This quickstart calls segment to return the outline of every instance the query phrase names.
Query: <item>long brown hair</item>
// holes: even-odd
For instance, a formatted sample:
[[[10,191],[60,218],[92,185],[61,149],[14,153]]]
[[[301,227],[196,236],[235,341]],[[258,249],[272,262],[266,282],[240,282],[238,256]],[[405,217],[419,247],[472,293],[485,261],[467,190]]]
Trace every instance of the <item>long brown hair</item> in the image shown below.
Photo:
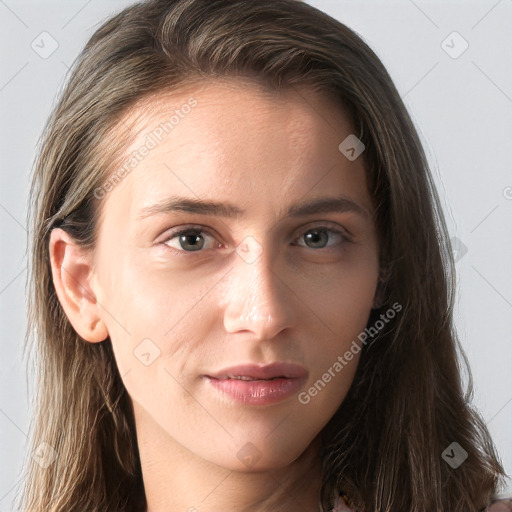
[[[45,449],[48,463],[40,465],[27,457],[25,486],[19,507],[25,511],[77,512],[146,510],[132,408],[114,359],[110,338],[101,343],[86,343],[73,329],[58,301],[51,277],[48,250],[50,230],[60,226],[86,248],[94,249],[100,201],[93,193],[110,175],[127,139],[112,136],[126,114],[146,98],[215,76],[248,77],[276,90],[309,86],[349,108],[358,138],[364,143],[368,185],[378,210],[376,218],[381,250],[381,308],[372,310],[369,326],[395,301],[403,306],[402,312],[363,349],[354,381],[342,405],[323,431],[323,503],[327,506],[334,492],[346,491],[360,511],[429,511],[464,512],[480,510],[493,498],[504,474],[485,423],[471,407],[472,383],[468,365],[453,328],[454,263],[441,207],[418,135],[393,83],[376,54],[349,28],[305,3],[294,0],[151,0],[131,6],[104,23],[93,35],[75,63],[68,82],[45,128],[34,170],[29,216],[30,234],[29,314],[26,347],[32,347],[38,375],[29,451]],[[455,469],[441,455],[455,441],[467,454],[467,459]],[[464,371],[469,378],[465,391],[462,384]]]

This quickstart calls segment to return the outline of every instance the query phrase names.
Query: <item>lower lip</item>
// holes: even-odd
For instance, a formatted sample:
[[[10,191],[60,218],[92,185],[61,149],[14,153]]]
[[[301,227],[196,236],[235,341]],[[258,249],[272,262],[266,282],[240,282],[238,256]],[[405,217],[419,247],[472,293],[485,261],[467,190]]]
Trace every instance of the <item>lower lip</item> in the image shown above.
[[[304,378],[284,378],[269,380],[259,380],[247,381],[236,379],[217,379],[210,377],[206,377],[212,386],[219,391],[233,399],[245,404],[258,405],[263,405],[275,403],[284,400],[298,392],[302,385]]]

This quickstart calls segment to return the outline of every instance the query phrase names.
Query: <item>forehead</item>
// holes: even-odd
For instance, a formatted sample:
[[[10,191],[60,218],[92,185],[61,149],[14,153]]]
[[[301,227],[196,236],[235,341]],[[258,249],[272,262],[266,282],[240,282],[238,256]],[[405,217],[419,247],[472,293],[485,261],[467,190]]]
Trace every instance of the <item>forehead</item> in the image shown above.
[[[352,119],[342,101],[334,102],[331,95],[322,94],[307,86],[291,86],[277,90],[249,78],[217,78],[185,85],[178,89],[151,96],[138,103],[118,125],[120,129],[129,128],[132,143],[127,147],[127,153],[139,147],[148,133],[158,139],[157,144],[165,143],[164,138],[175,145],[192,132],[205,140],[221,139],[227,145],[232,141],[246,140],[248,134],[238,128],[250,126],[252,135],[271,135],[278,141],[280,132],[273,130],[274,126],[284,129],[288,138],[301,139],[303,144],[309,140],[315,142],[318,137],[327,138],[326,142],[336,141],[341,133],[352,128]],[[241,124],[233,126],[234,121]]]
[[[129,142],[117,165],[123,176],[107,196],[108,203],[123,199],[126,218],[136,217],[139,210],[169,195],[184,195],[204,199],[227,200],[237,193],[243,206],[256,199],[261,207],[271,199],[277,200],[304,194],[316,187],[319,193],[331,189],[338,183],[346,189],[364,191],[365,175],[363,159],[350,163],[340,152],[338,146],[353,129],[349,114],[342,106],[309,88],[295,87],[275,92],[251,80],[223,79],[199,83],[147,99],[130,112],[119,125],[122,130],[129,128]]]

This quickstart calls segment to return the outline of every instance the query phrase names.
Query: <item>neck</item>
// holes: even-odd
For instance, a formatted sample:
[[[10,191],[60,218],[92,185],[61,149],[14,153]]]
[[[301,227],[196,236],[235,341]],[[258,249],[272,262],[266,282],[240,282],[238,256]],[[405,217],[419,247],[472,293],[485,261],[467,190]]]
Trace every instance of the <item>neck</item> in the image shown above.
[[[143,410],[135,406],[134,411],[136,421],[137,439],[147,505],[146,512],[216,512],[220,509],[224,512],[262,512],[270,510],[277,512],[318,512],[321,488],[320,439],[318,435],[300,456],[287,466],[266,471],[255,472],[231,470],[205,460],[181,445],[148,417]]]

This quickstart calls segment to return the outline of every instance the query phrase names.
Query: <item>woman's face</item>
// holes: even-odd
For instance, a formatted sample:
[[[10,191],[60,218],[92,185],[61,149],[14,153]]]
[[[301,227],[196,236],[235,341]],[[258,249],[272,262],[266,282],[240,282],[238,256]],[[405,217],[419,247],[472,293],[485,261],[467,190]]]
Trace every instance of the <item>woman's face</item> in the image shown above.
[[[354,131],[345,113],[329,101],[302,88],[281,94],[266,92],[253,83],[225,79],[210,82],[158,99],[137,122],[137,136],[126,152],[124,178],[96,194],[102,195],[98,242],[95,250],[93,287],[125,387],[133,401],[138,433],[144,422],[145,442],[172,445],[229,469],[252,470],[282,467],[297,458],[319,433],[343,401],[352,382],[359,356],[356,350],[340,371],[338,363],[367,325],[378,282],[378,250],[371,198],[367,191],[363,158],[341,151],[338,146]]]

